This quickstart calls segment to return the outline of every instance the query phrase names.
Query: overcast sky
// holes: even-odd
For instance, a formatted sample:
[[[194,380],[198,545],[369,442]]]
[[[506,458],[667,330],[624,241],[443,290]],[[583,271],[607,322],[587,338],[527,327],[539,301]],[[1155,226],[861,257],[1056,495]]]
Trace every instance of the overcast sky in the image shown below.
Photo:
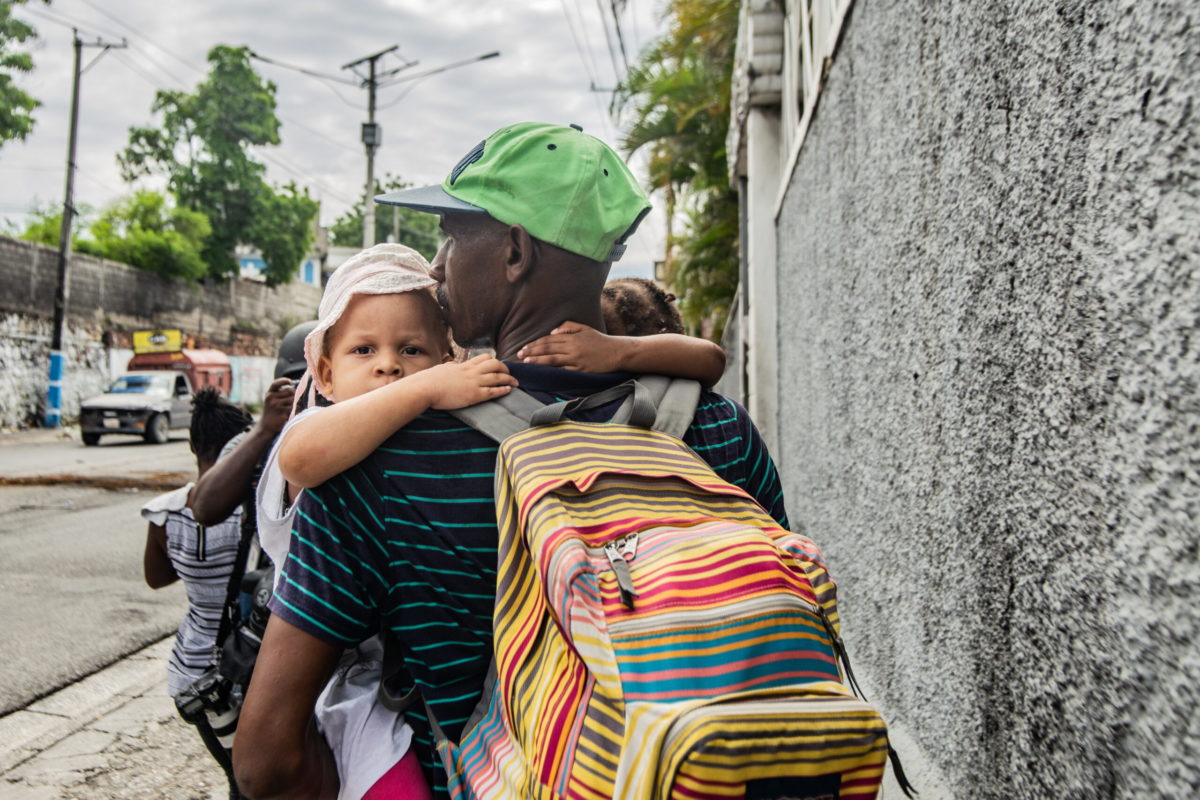
[[[610,89],[624,69],[611,15],[611,0],[357,0],[350,2],[303,0],[54,0],[50,6],[34,0],[14,13],[37,28],[40,38],[30,46],[36,69],[17,84],[42,102],[30,138],[0,146],[0,218],[22,229],[32,206],[62,205],[72,67],[71,26],[78,25],[85,41],[128,41],[127,50],[111,50],[85,71],[82,82],[75,196],[78,204],[101,207],[132,190],[119,176],[114,155],[127,144],[129,126],[151,124],[151,104],[156,89],[192,89],[207,74],[206,52],[216,44],[246,45],[263,56],[319,72],[352,78],[342,65],[398,43],[401,49],[381,60],[379,70],[399,67],[403,59],[419,61],[410,74],[498,50],[501,56],[423,79],[382,88],[377,95],[377,120],[383,128],[383,143],[376,156],[376,176],[390,172],[419,185],[439,182],[459,159],[490,132],[510,122],[530,120],[581,124],[586,131],[616,145],[619,125],[607,115],[608,93],[591,91],[592,84]],[[255,151],[275,183],[297,181],[322,202],[321,221],[327,225],[361,197],[366,170],[359,125],[366,120],[367,90],[309,76],[257,61],[258,73],[277,84],[277,113],[282,123],[282,145]],[[628,0],[619,18],[629,61],[661,31],[660,0]],[[658,197],[655,210],[634,238],[622,265],[640,275],[662,252],[663,224]],[[601,20],[601,6],[606,10],[610,49]],[[85,47],[85,66],[101,50]],[[635,157],[634,170],[642,178],[645,172]]]

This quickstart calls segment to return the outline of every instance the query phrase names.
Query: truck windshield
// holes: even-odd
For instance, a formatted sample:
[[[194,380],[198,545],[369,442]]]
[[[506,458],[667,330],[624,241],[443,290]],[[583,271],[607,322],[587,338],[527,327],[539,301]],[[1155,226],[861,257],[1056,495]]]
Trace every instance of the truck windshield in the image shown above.
[[[156,390],[162,390],[164,381],[156,377],[128,375],[122,376],[112,383],[108,390],[109,393],[145,393]]]

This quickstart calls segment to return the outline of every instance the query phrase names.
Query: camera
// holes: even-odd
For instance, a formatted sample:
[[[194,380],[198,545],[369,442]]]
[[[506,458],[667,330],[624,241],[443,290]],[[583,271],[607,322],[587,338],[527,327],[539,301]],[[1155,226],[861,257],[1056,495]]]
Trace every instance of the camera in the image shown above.
[[[176,699],[176,705],[183,719],[192,724],[198,724],[203,714],[209,724],[222,746],[228,749],[232,747],[242,700],[233,691],[233,684],[214,667],[208,670],[182,692]]]

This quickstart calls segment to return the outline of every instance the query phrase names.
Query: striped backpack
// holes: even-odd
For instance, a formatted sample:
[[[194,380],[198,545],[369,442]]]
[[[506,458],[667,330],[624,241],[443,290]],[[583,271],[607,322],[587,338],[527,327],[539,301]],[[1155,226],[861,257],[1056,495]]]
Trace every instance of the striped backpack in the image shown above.
[[[890,749],[881,715],[844,685],[838,659],[853,683],[841,644],[835,590],[820,552],[811,540],[781,528],[745,491],[724,481],[679,439],[690,424],[700,390],[694,382],[645,376],[596,395],[547,406],[516,390],[502,399],[453,413],[501,443],[496,470],[496,500],[500,537],[493,668],[483,697],[456,744],[430,719],[453,797],[468,800],[555,798],[645,800],[875,798]],[[571,422],[565,414],[606,405],[628,395],[611,423]]]

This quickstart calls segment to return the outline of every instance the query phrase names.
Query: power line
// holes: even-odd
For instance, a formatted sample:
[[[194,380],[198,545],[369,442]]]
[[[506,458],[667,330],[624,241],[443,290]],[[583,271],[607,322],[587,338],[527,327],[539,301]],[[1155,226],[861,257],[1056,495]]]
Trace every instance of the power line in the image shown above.
[[[359,83],[342,77],[337,75],[320,72],[296,65],[291,64],[264,56],[250,49],[249,53],[251,57],[257,60],[304,74],[318,79],[334,81],[356,87],[358,87]]]
[[[281,119],[286,120],[289,124],[299,128],[340,148],[357,154],[357,149],[333,138],[315,129],[309,127],[289,117],[284,117],[283,115],[279,115]]]
[[[600,22],[604,33],[607,50],[608,50],[614,73],[614,79],[619,83],[621,79],[621,73],[617,61],[616,56],[603,7],[602,0],[595,0],[600,17]]]
[[[155,41],[105,9],[89,0],[80,0],[82,2],[145,41],[194,71],[204,74],[205,70],[184,59],[172,50],[163,47]]]
[[[585,48],[581,42],[576,30],[575,22],[572,18],[567,1],[568,0],[561,0],[563,11],[575,46],[588,77],[591,85],[595,85],[597,72],[594,64],[591,60],[590,48]]]
[[[298,167],[284,163],[282,155],[255,148],[254,153],[258,156],[331,196],[335,200],[352,205],[356,202],[349,200],[321,183]],[[128,68],[156,89],[162,91],[168,91],[153,76],[149,76],[140,66],[121,57],[124,54],[118,54],[118,59]]]
[[[594,63],[591,59],[590,47],[585,47],[576,31],[576,26],[566,0],[561,0],[564,16],[573,40],[591,87],[596,87],[596,72]],[[605,110],[595,93],[589,92],[592,96],[598,112],[608,138],[613,138],[613,131],[609,119],[609,112]],[[577,5],[576,9],[580,16],[580,26],[585,32],[587,27],[582,24],[582,13]]]
[[[33,14],[34,16],[69,29],[98,37],[104,35],[119,38],[110,31],[106,31],[94,26],[74,21],[70,18],[57,12],[51,12],[45,9],[31,7],[25,4],[19,8],[21,12]]]
[[[610,5],[612,13],[615,30],[620,47],[622,59],[625,69],[626,75],[629,70],[629,63],[626,50],[624,38],[621,27],[618,9],[617,8],[618,0],[610,0]]]
[[[86,170],[76,165],[77,172],[83,177],[91,182],[95,185],[105,189],[114,194],[118,195],[122,194],[122,190],[116,189],[101,179],[97,177],[88,170]]]
[[[143,58],[165,76],[180,86],[181,88],[186,87],[187,82],[174,74],[148,53],[139,49],[133,48],[129,48],[130,55],[135,54]]]
[[[349,199],[339,193],[332,190],[277,153],[271,153],[256,148],[254,151],[256,155],[294,176],[302,179],[314,187],[340,202],[353,206],[358,201]]]
[[[319,81],[339,98],[345,104],[359,111],[365,110],[363,106],[348,99],[329,82],[335,80],[340,83],[348,83],[357,86],[357,84],[338,77],[336,79],[316,71],[287,64],[283,62],[262,56],[254,51],[250,51],[251,58],[280,67],[300,72]]]
[[[123,54],[117,54],[116,59],[132,72],[145,81],[153,88],[159,91],[170,91],[160,83],[156,76],[150,74],[139,64],[131,60],[125,58]]]
[[[90,0],[80,0],[87,5],[140,38],[156,49],[170,56],[180,63],[203,76],[207,71],[180,56],[169,48],[165,48],[155,40]],[[356,153],[355,149],[299,122],[279,113],[278,117],[290,124],[339,147]],[[148,53],[138,49],[138,54],[144,57],[182,88],[186,88],[188,83],[174,74]],[[339,76],[318,76],[318,77],[341,81]],[[271,59],[261,58],[266,62],[273,63]]]

